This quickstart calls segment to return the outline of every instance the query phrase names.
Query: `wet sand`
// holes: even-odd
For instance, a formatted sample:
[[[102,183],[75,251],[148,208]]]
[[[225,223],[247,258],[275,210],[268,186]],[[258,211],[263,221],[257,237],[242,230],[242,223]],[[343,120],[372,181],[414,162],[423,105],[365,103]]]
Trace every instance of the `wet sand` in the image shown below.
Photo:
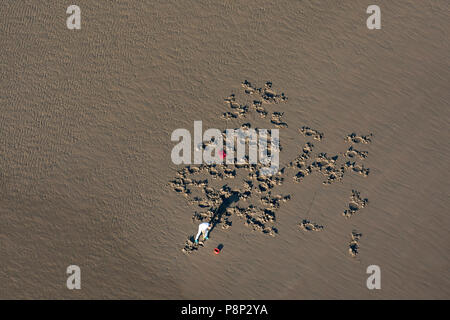
[[[148,3],[126,0],[107,5],[85,0],[77,1],[82,13],[81,30],[71,31],[66,28],[66,3],[26,0],[1,4],[0,93],[0,299],[88,299],[92,298],[175,299],[442,299],[450,298],[449,139],[450,110],[449,9],[447,1],[398,1],[381,3],[382,30],[368,30],[366,25],[368,1],[296,1],[219,3],[204,1],[160,1]],[[201,209],[169,184],[183,167],[172,164],[170,154],[174,144],[169,138],[174,129],[185,128],[193,132],[193,121],[202,119],[204,128],[234,128],[248,122],[258,128],[274,128],[272,113],[283,112],[281,118],[289,127],[280,127],[280,164],[286,166],[302,153],[302,148],[309,142],[315,145],[307,164],[312,164],[321,152],[344,159],[350,146],[367,153],[366,159],[353,152],[355,160],[371,170],[367,177],[347,168],[342,179],[328,185],[322,172],[313,172],[297,182],[293,177],[301,168],[286,170],[283,183],[272,194],[291,195],[275,212],[276,220],[268,224],[278,229],[274,237],[247,223],[236,208],[229,217],[231,228],[216,227],[203,247],[187,255],[182,250],[188,238],[196,234],[199,221],[192,218]],[[260,88],[269,80],[276,91],[286,93],[287,102],[263,105],[269,115],[263,119],[253,108],[242,118],[223,120],[223,113],[233,111],[224,99],[235,93],[238,100],[252,99],[241,84],[245,79]],[[67,290],[65,268],[72,263],[81,267],[82,290]],[[381,290],[366,289],[366,267],[375,264],[381,267]],[[349,134],[372,135],[370,144],[353,144],[345,139]],[[301,132],[303,126],[324,134],[320,141]],[[219,256],[212,252],[217,244],[224,244]],[[357,254],[352,256],[351,243],[357,240]],[[241,186],[242,178],[236,175],[237,186]],[[259,202],[263,194],[252,193]],[[241,199],[233,208],[245,206]]]

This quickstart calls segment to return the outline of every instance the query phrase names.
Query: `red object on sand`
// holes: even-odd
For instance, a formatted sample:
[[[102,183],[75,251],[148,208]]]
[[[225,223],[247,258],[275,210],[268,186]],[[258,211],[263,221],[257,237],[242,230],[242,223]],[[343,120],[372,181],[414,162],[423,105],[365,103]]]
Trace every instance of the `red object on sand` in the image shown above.
[[[217,248],[215,248],[214,251],[215,254],[219,254],[220,252],[221,251]]]
[[[224,150],[220,150],[222,151],[219,151],[219,154],[222,159],[224,159],[226,156],[226,152]]]

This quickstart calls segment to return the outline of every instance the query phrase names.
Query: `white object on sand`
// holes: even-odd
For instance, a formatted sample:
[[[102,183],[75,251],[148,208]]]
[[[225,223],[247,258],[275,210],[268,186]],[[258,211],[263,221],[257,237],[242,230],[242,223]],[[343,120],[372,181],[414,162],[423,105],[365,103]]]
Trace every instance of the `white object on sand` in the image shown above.
[[[196,243],[197,242],[199,237],[203,233],[204,238],[207,239],[208,231],[209,233],[210,223],[206,222],[199,224],[198,232],[195,238]]]

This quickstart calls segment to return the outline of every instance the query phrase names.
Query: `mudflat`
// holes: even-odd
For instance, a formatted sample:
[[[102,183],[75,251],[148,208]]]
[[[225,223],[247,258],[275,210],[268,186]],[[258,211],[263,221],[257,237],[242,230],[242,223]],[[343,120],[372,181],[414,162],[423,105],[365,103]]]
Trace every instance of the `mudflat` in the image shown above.
[[[1,30],[0,37],[0,299],[121,299],[450,299],[449,141],[450,105],[449,12],[448,1],[393,1],[380,3],[382,28],[370,31],[366,25],[368,1],[239,1],[234,3],[209,1],[147,1],[125,0],[117,2],[77,1],[81,11],[81,30],[68,30],[66,5],[58,1],[8,1],[0,5]],[[258,166],[173,164],[171,133],[181,127],[194,133],[194,121],[202,121],[204,129],[261,128],[279,130],[280,173],[269,177],[258,176]],[[68,290],[66,268],[72,264],[81,268],[81,290]],[[381,271],[381,290],[369,290],[366,285],[368,266],[377,265]],[[196,244],[191,241],[202,221],[215,223],[208,240]]]

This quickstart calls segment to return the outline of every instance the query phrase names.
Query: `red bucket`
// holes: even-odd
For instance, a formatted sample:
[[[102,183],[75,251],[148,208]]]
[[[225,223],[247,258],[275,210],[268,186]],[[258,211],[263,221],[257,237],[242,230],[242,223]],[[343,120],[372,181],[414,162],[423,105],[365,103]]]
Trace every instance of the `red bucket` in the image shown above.
[[[215,254],[219,254],[220,253],[220,249],[216,248],[215,247],[214,252]]]

